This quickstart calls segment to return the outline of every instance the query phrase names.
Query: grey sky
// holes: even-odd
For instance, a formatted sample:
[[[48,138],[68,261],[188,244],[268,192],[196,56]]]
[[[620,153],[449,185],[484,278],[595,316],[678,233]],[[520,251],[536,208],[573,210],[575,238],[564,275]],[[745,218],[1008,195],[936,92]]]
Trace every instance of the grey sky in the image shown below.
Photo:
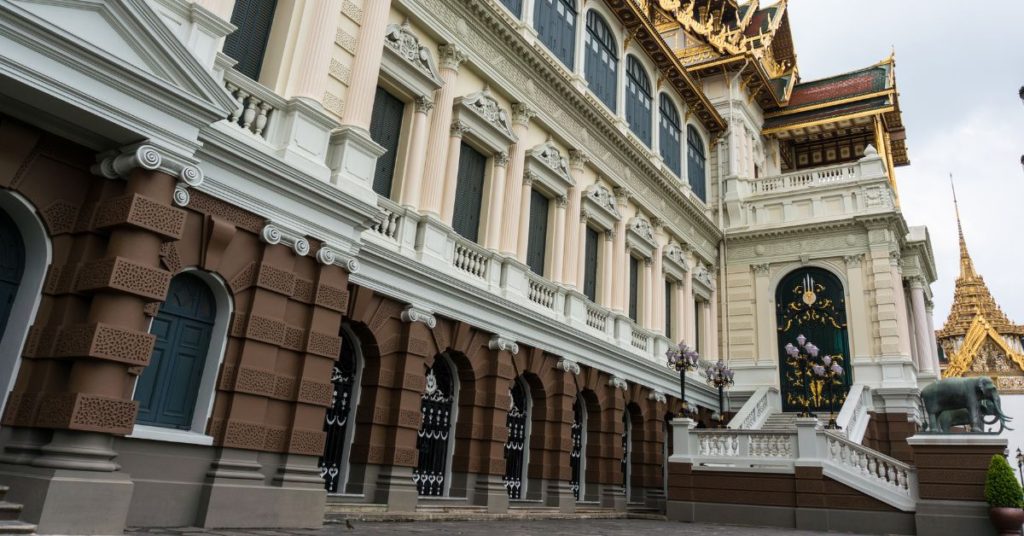
[[[897,82],[912,165],[895,170],[903,209],[909,224],[929,226],[939,277],[934,286],[936,328],[944,323],[952,299],[954,282],[959,270],[956,231],[948,173],[954,174],[967,243],[978,271],[984,276],[993,295],[1013,322],[1024,323],[1024,228],[1019,219],[1024,212],[1024,172],[1019,161],[1024,148],[1024,105],[1016,94],[1024,81],[1024,1],[999,0],[982,4],[947,0],[790,0],[789,9],[801,77],[810,80],[867,66],[886,57],[895,45]]]

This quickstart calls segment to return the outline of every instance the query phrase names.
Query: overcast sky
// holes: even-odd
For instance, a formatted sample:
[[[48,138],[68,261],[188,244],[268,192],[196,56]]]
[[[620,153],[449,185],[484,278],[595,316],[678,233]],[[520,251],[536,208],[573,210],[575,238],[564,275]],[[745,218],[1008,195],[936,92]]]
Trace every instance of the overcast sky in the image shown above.
[[[1024,170],[1019,162],[1024,149],[1024,106],[1017,93],[1024,81],[1024,1],[1002,0],[981,4],[943,0],[789,0],[789,13],[802,80],[810,80],[871,65],[886,57],[895,45],[897,79],[911,165],[895,170],[902,204],[909,225],[927,225],[936,257],[938,279],[933,285],[936,329],[945,322],[953,296],[954,283],[959,270],[956,228],[948,174],[954,174],[966,240],[977,270],[984,276],[990,290],[1012,321],[1024,324]]]

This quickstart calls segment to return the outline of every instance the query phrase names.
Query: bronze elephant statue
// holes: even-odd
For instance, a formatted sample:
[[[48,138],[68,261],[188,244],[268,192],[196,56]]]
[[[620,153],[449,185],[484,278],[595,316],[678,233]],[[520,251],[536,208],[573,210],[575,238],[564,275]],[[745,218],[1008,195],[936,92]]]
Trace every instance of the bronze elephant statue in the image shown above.
[[[972,432],[979,433],[984,432],[984,425],[1000,423],[1000,433],[1003,429],[1012,430],[1005,424],[1013,419],[1003,413],[998,392],[992,379],[988,377],[969,377],[967,378],[947,378],[926,386],[921,392],[921,397],[928,415],[928,430],[932,432],[947,433],[952,426],[969,425]],[[990,415],[993,420],[986,420]]]

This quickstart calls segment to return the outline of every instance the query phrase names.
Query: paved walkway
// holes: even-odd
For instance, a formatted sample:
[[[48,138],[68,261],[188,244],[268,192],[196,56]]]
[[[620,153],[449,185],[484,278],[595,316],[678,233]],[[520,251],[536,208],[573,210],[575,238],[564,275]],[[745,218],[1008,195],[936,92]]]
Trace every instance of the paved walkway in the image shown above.
[[[551,520],[529,521],[508,520],[498,521],[431,522],[352,522],[351,529],[344,523],[326,525],[322,530],[221,530],[205,532],[196,528],[156,529],[130,533],[148,536],[361,536],[367,535],[381,536],[426,534],[452,536],[532,536],[536,535],[559,536],[635,536],[639,533],[648,536],[790,536],[819,534],[813,532],[778,529],[683,523],[666,521],[623,519],[587,519],[583,520]],[[836,536],[845,536],[838,533],[829,533]]]

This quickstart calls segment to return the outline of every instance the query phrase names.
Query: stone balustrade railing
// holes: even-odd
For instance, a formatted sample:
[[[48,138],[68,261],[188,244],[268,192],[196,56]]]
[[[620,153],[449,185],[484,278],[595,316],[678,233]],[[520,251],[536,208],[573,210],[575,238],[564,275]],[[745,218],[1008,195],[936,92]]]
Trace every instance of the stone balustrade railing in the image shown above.
[[[847,485],[903,510],[913,510],[916,506],[917,493],[916,470],[910,465],[858,444],[836,433],[828,431],[818,435],[825,441],[825,454],[824,474]]]
[[[452,259],[452,265],[455,270],[475,277],[487,281],[492,259],[492,254],[484,248],[460,236],[454,235],[454,253]]]
[[[633,325],[631,333],[631,345],[642,352],[646,353],[649,351],[651,335],[641,328],[634,326]]]
[[[286,101],[268,88],[233,69],[226,69],[224,73],[223,83],[226,90],[238,104],[238,108],[227,118],[229,122],[243,131],[259,139],[266,140],[276,118],[277,112],[285,106]]]
[[[844,435],[851,441],[855,443],[861,443],[870,420],[868,413],[872,408],[871,394],[869,388],[862,384],[856,384],[850,387],[843,405],[836,418],[837,424]]]
[[[856,180],[859,176],[857,163],[845,163],[845,164],[799,171],[781,175],[761,178],[750,181],[751,191],[755,194],[779,192],[816,186]]]
[[[384,213],[384,218],[379,222],[371,226],[370,231],[386,239],[398,242],[404,210],[400,206],[389,199],[382,197],[378,199],[378,208]]]
[[[531,272],[527,272],[528,286],[528,296],[529,301],[538,305],[545,309],[555,311],[559,292],[558,286]]]
[[[590,302],[585,304],[586,310],[586,325],[603,333],[608,332],[608,322],[610,315],[610,311]]]
[[[728,429],[751,430],[760,429],[770,414],[781,411],[781,401],[778,388],[771,386],[760,386],[748,399],[727,425]]]

